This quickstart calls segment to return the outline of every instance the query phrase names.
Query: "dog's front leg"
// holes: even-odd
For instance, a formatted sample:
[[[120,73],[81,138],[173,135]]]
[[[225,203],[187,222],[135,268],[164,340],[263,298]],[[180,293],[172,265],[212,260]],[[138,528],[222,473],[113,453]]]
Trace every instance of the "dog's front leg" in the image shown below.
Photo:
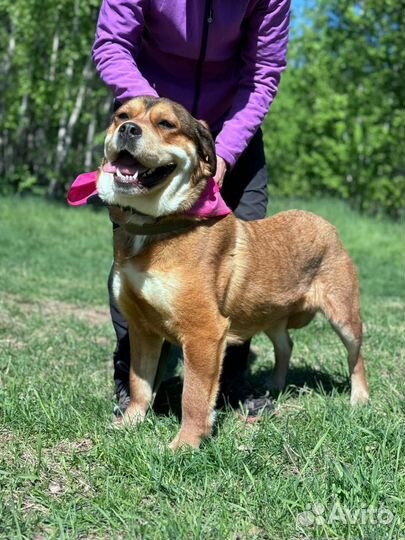
[[[191,341],[186,341],[183,346],[184,362],[184,381],[182,399],[182,421],[180,431],[170,445],[172,450],[185,446],[190,446],[194,448],[198,448],[203,438],[210,435],[215,416],[214,409],[218,390],[224,352],[226,332],[216,338],[203,336],[199,336]]]
[[[134,325],[129,324],[130,351],[131,353],[130,378],[130,402],[122,418],[117,420],[119,423],[128,424],[137,423],[143,421],[153,398],[153,391],[163,340],[159,336],[138,331]]]

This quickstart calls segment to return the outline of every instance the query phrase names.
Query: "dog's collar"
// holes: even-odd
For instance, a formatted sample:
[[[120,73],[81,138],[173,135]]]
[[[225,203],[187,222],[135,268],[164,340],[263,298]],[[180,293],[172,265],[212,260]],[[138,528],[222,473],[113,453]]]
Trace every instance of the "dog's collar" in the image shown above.
[[[147,236],[181,232],[189,230],[203,223],[203,221],[197,220],[178,218],[179,219],[167,220],[157,220],[153,223],[138,224],[132,223],[123,224],[117,226],[132,235],[142,235]]]

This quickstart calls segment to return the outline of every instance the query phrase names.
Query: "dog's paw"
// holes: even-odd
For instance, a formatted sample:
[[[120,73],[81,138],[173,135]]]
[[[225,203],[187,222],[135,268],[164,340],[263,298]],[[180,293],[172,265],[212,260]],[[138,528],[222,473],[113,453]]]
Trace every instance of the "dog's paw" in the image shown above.
[[[117,417],[113,418],[111,425],[111,428],[114,429],[123,429],[124,427],[123,415],[119,417]]]
[[[189,450],[195,450],[199,448],[201,441],[201,437],[186,437],[182,436],[181,431],[173,440],[168,447],[171,451],[175,452],[180,450],[184,451]]]
[[[146,413],[142,411],[138,411],[132,412],[127,409],[123,416],[116,417],[113,422],[112,426],[117,429],[130,428],[135,426],[143,422],[145,418]]]
[[[370,399],[368,390],[364,388],[359,388],[357,389],[352,389],[350,403],[353,406],[363,406],[369,404]]]

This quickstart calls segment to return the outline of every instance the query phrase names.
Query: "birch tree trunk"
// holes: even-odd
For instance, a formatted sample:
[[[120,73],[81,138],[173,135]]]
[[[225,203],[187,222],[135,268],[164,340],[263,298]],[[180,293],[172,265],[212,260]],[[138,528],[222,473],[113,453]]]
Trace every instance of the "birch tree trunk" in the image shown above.
[[[0,156],[3,156],[0,160],[0,174],[4,175],[11,163],[10,160],[10,143],[8,133],[4,126],[5,124],[7,109],[6,110],[7,104],[5,100],[1,98],[0,103]],[[11,31],[7,49],[4,54],[0,69],[1,76],[0,79],[0,95],[5,96],[6,89],[11,77],[11,72],[12,62],[16,48],[16,40],[13,31],[14,29],[12,24],[11,26]]]

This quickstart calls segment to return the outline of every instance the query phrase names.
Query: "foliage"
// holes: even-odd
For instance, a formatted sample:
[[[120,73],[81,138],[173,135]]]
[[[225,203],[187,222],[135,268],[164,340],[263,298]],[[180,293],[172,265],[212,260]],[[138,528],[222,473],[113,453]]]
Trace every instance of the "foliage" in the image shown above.
[[[0,0],[0,17],[3,23],[0,28],[1,72],[0,90],[2,95],[0,110],[0,121],[3,133],[0,143],[0,175],[5,178],[1,191],[21,191],[32,190],[54,195],[62,192],[65,185],[80,167],[93,165],[100,159],[99,150],[93,158],[94,140],[99,143],[98,130],[106,124],[111,100],[107,92],[98,81],[91,63],[90,49],[94,34],[99,4],[98,0],[83,2],[76,0],[18,0],[11,2]]]
[[[403,33],[404,1],[390,0],[343,1],[339,0],[322,0],[307,11],[305,24],[300,34],[292,37],[289,58],[289,68],[283,78],[280,94],[275,103],[266,124],[266,142],[272,184],[276,194],[309,196],[324,194],[336,195],[352,201],[359,208],[374,212],[381,208],[396,217],[402,210],[405,190],[405,154],[402,150],[405,137],[405,88],[403,82],[405,71],[405,51]]]

